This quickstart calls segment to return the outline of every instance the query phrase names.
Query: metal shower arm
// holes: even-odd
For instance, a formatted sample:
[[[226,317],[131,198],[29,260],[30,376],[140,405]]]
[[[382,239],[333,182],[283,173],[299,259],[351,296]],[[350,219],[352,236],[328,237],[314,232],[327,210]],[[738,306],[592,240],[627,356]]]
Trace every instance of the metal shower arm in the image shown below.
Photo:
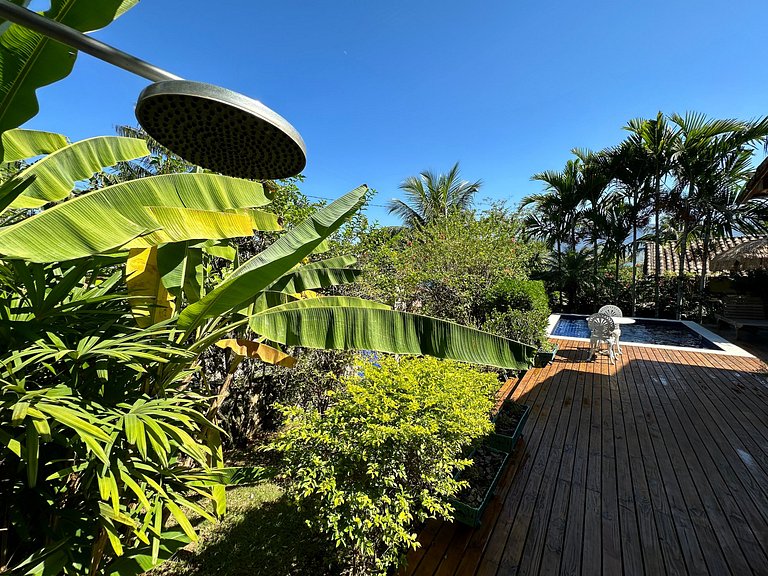
[[[181,78],[120,50],[90,37],[70,27],[42,16],[32,11],[12,3],[8,0],[0,0],[0,17],[32,30],[66,45],[154,82],[169,80],[183,80]]]

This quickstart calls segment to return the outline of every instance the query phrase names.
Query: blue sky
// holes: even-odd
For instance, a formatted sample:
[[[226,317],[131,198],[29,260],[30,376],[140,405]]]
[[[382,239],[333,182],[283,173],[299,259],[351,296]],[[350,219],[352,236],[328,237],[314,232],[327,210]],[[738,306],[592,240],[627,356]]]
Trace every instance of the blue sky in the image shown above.
[[[302,189],[308,195],[333,198],[364,182],[377,190],[376,206],[399,194],[398,183],[425,169],[446,171],[459,160],[465,179],[485,181],[480,196],[517,202],[523,195],[540,190],[540,183],[529,181],[532,173],[563,167],[573,146],[598,149],[618,143],[624,136],[621,126],[634,117],[693,110],[717,117],[752,118],[768,114],[765,36],[768,8],[765,0],[727,2],[706,0],[621,2],[501,0],[475,1],[440,0],[368,2],[347,0],[262,2],[254,1],[142,0],[134,9],[94,36],[185,78],[217,84],[259,99],[289,120],[303,136],[309,157]],[[147,81],[81,54],[71,76],[38,92],[42,112],[25,126],[64,133],[74,140],[113,132],[114,124],[135,123],[132,107]],[[395,223],[382,207],[372,206],[370,214],[384,223]]]

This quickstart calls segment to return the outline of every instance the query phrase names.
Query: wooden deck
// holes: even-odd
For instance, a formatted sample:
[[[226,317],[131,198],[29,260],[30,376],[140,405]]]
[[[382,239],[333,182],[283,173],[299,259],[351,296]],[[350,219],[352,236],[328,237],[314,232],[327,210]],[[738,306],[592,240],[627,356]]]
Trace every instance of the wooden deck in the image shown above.
[[[605,357],[587,364],[586,343],[561,340],[557,361],[547,368],[530,370],[511,394],[516,400],[534,407],[519,444],[480,527],[474,529],[446,522],[428,522],[420,536],[422,547],[409,555],[405,575],[607,574],[705,574],[768,575],[768,377],[760,360],[626,345],[615,367]]]

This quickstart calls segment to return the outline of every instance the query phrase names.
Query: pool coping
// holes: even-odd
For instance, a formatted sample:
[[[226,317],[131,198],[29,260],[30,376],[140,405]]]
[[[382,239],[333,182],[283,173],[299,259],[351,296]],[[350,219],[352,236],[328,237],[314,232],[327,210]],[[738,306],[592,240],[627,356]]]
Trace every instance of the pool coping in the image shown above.
[[[717,350],[687,347],[630,342],[621,341],[621,346],[631,346],[666,349],[690,352],[705,353],[754,358],[755,356],[717,334],[692,321],[663,319],[642,317],[633,317],[637,320],[651,320],[655,322],[681,322],[689,328],[707,339],[721,349]],[[551,336],[553,331],[561,315],[574,316],[589,316],[584,314],[550,314],[548,322],[547,333],[548,337],[565,340],[585,342],[589,342],[589,338],[584,338],[560,336]]]

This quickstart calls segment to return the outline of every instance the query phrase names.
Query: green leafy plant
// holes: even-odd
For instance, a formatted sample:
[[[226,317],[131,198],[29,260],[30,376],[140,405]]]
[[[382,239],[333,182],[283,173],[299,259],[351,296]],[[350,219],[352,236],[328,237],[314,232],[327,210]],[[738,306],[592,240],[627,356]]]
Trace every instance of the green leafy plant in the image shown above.
[[[547,295],[542,281],[520,280],[512,278],[505,278],[490,289],[480,308],[479,314],[486,318],[483,326],[485,330],[524,342],[541,348],[546,343],[546,329],[550,312]]]
[[[462,449],[493,429],[488,416],[498,384],[495,375],[477,372],[464,365],[430,358],[401,360],[386,356],[377,367],[365,361],[359,365],[360,375],[342,380],[343,387],[332,394],[330,407],[324,412],[285,406],[286,426],[273,446],[283,454],[290,494],[311,511],[315,527],[334,540],[350,574],[385,574],[390,567],[399,564],[406,550],[417,546],[413,523],[428,517],[451,518],[452,509],[445,499],[455,494],[463,484],[454,479],[454,472],[467,466],[470,462],[462,457]]]

